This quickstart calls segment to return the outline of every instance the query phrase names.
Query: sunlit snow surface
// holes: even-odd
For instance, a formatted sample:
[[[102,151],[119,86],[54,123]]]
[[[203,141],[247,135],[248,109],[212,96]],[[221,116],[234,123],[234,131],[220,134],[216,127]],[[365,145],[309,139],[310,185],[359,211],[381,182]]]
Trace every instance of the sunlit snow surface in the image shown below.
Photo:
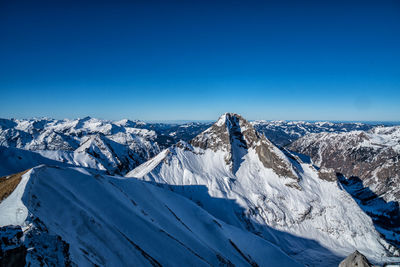
[[[41,166],[25,174],[14,192],[4,201],[0,203],[0,226],[12,224],[22,225],[28,233],[32,217],[37,218],[46,226],[49,235],[58,235],[69,244],[69,251],[72,262],[80,266],[91,266],[95,264],[101,266],[154,266],[158,264],[166,266],[216,266],[231,263],[237,266],[244,266],[255,263],[261,266],[299,266],[276,246],[255,235],[220,221],[192,202],[174,193],[139,180],[91,174],[85,170],[77,168],[60,168]]]
[[[239,169],[234,174],[226,161],[228,151],[221,150],[217,151],[195,147],[180,145],[161,152],[158,156],[133,170],[126,176],[140,178],[167,188],[190,199],[216,217],[227,223],[250,231],[278,245],[290,255],[302,263],[317,266],[323,262],[327,266],[335,266],[345,257],[357,249],[372,261],[376,263],[393,260],[390,255],[398,255],[397,249],[385,241],[375,229],[371,219],[360,208],[350,195],[336,182],[322,180],[312,165],[293,161],[299,176],[299,181],[277,175],[273,170],[264,167],[255,150],[250,147],[242,157]],[[224,125],[222,116],[217,122],[217,126]]]
[[[0,122],[0,146],[22,149],[38,153],[43,157],[63,163],[85,167],[94,168],[105,170],[112,174],[123,174],[155,155],[161,150],[155,140],[157,136],[154,131],[146,129],[134,128],[141,124],[131,121],[123,121],[115,122],[91,118],[87,117],[82,119],[70,120],[37,119],[23,120],[8,120],[2,119]]]
[[[34,218],[39,218],[48,229],[50,235],[59,236],[70,245],[71,260],[80,266],[105,265],[149,265],[154,260],[160,264],[174,266],[226,264],[230,261],[239,266],[255,263],[261,266],[295,266],[294,260],[312,266],[336,266],[345,257],[357,249],[375,263],[399,261],[391,257],[398,254],[397,250],[380,237],[370,219],[344,189],[335,182],[322,180],[312,165],[301,162],[297,157],[272,146],[271,151],[283,161],[298,178],[280,176],[264,166],[254,148],[230,150],[241,152],[236,155],[227,155],[228,151],[204,149],[182,142],[157,154],[160,150],[156,133],[150,129],[142,129],[146,123],[126,120],[114,122],[85,118],[76,120],[0,120],[0,176],[18,172],[42,164],[47,164],[23,175],[20,183],[11,195],[0,203],[0,225],[18,224],[29,234],[34,224]],[[399,127],[377,127],[367,132],[369,139],[359,145],[367,147],[392,147],[399,153]],[[300,136],[308,131],[336,127],[333,123],[273,122],[273,127],[282,127],[291,136]],[[179,138],[183,132],[192,129],[191,135],[203,126],[186,124],[167,131],[166,135]],[[127,178],[106,176],[104,171],[124,173],[141,163],[145,162],[130,172]],[[233,171],[226,158],[238,160]],[[223,126],[227,117],[222,115],[215,125]],[[240,130],[244,131],[252,128],[247,124]],[[256,128],[264,123],[252,122]],[[241,145],[233,139],[233,146]],[[358,131],[345,134],[353,135]]]

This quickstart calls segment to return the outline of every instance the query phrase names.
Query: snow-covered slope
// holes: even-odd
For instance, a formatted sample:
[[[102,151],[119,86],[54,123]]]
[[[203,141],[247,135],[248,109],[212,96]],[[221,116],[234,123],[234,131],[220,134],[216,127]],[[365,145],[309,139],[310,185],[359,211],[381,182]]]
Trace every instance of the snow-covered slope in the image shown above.
[[[337,134],[333,133],[310,134],[294,142],[289,148],[299,153],[305,154],[311,157],[312,162],[316,165],[323,168],[330,168],[335,172],[343,174],[339,180],[344,188],[356,199],[365,212],[369,214],[380,232],[390,241],[400,246],[400,211],[399,207],[400,195],[400,126],[393,127],[376,127],[366,132],[362,131],[358,131]]]
[[[36,167],[24,174],[18,174],[0,180],[0,190],[5,183],[16,185],[11,194],[0,203],[0,249],[2,253],[0,260],[1,265],[13,262],[28,266],[190,266],[301,266],[277,247],[256,235],[225,223],[211,215],[188,199],[140,180],[92,174],[82,168]]]
[[[37,152],[42,156],[53,160],[65,162],[69,164],[90,167],[96,167],[107,170],[110,173],[124,174],[129,170],[150,158],[161,150],[155,140],[157,136],[155,132],[150,130],[133,127],[138,124],[130,121],[123,121],[115,122],[95,119],[87,117],[83,119],[71,120],[38,119],[24,120],[8,120],[2,119],[0,122],[0,146],[11,147]]]
[[[289,254],[302,263],[314,266],[334,266],[356,249],[368,256],[374,263],[389,260],[391,256],[398,255],[398,250],[383,239],[376,230],[370,217],[366,215],[353,199],[336,181],[327,179],[310,164],[304,163],[286,151],[281,151],[267,139],[256,132],[252,125],[238,115],[227,113],[220,117],[216,123],[188,143],[182,142],[162,152],[151,160],[143,164],[127,174],[128,177],[137,177],[179,193],[190,199],[219,219],[227,223],[255,233],[261,237],[278,245]]]
[[[106,170],[102,164],[88,154],[84,153],[69,151],[35,151],[37,152],[11,147],[4,147],[0,146],[0,177],[19,172],[43,164],[55,166],[81,166],[83,167],[101,170]]]

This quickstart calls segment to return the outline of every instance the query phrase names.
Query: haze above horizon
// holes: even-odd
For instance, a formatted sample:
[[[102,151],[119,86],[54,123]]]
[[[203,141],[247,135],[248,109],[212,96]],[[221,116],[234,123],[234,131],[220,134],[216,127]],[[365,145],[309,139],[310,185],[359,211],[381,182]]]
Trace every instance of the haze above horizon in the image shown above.
[[[150,121],[213,120],[226,111],[238,113],[249,119],[258,120],[400,121],[400,1],[394,1],[225,1],[143,1],[37,1],[30,3],[3,0],[0,4],[0,88],[1,97],[0,117],[7,118],[53,117],[57,119],[89,116],[115,120],[129,118]]]

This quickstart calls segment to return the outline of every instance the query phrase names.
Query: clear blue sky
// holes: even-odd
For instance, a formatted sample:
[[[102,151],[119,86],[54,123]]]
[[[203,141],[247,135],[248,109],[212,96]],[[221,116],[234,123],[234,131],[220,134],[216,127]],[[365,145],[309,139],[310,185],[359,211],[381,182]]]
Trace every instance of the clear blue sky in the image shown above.
[[[126,118],[152,120],[190,119],[214,120],[223,112],[237,112],[250,119],[359,120],[400,120],[400,1],[226,1],[52,1],[46,2],[34,1],[2,0],[0,6],[0,118],[44,116],[56,118],[72,118],[88,116],[110,119]]]

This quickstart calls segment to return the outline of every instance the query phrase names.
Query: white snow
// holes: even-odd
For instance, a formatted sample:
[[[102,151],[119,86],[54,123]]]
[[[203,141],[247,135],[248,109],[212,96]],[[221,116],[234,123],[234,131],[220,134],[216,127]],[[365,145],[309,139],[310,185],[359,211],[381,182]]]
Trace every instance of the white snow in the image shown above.
[[[28,215],[28,210],[26,206],[22,203],[22,198],[25,192],[25,188],[30,177],[32,170],[31,170],[21,176],[21,180],[14,191],[5,199],[0,203],[0,226],[13,225],[23,225]]]
[[[256,150],[261,141],[244,149],[230,132],[228,144],[208,129],[199,135],[199,141],[210,141],[221,145],[216,149],[202,149],[183,142],[162,151],[154,141],[157,135],[153,130],[134,128],[144,122],[125,120],[115,122],[88,118],[73,120],[54,120],[46,118],[26,120],[0,120],[0,176],[18,172],[42,164],[61,167],[39,166],[23,175],[21,181],[13,193],[0,203],[0,226],[19,225],[26,227],[37,217],[45,224],[51,234],[59,235],[69,244],[72,260],[79,266],[103,266],[150,265],[149,256],[143,256],[143,251],[162,264],[168,266],[184,266],[221,265],[221,258],[242,267],[253,261],[262,266],[297,266],[293,259],[310,266],[336,266],[345,257],[357,249],[375,263],[394,260],[388,254],[398,255],[398,251],[381,237],[370,219],[347,192],[336,183],[322,180],[312,165],[296,162],[267,140],[271,150],[297,178],[283,177],[263,165]],[[337,147],[345,148],[351,141],[361,148],[391,149],[400,154],[400,126],[394,127],[377,127],[367,132],[330,133],[310,134],[304,143],[334,138]],[[332,131],[334,124],[327,122],[256,121],[250,124],[273,129],[280,128],[284,133],[299,136],[312,131]],[[98,170],[116,171],[119,167],[131,168],[148,158],[152,158],[128,173],[125,178],[102,175]],[[227,125],[226,130],[230,131],[225,112],[214,125],[219,127]],[[240,121],[240,133],[253,130],[251,125]],[[234,172],[228,162],[236,163]],[[73,165],[86,168],[67,167]],[[344,126],[340,131],[348,131]],[[235,246],[244,254],[239,253]]]
[[[224,114],[220,116],[220,117],[215,124],[219,127],[223,126],[225,124],[226,120],[227,113]]]
[[[255,235],[227,224],[215,218],[189,200],[169,191],[135,179],[95,175],[89,175],[86,170],[75,168],[52,168],[43,166],[34,169],[25,175],[15,191],[4,201],[0,203],[0,208],[1,220],[0,226],[11,224],[21,225],[34,223],[31,217],[40,219],[46,227],[50,235],[60,235],[63,240],[68,243],[72,262],[78,266],[91,266],[95,264],[102,266],[129,266],[133,265],[150,266],[155,262],[167,266],[218,266],[228,261],[237,266],[247,266],[249,261],[255,262],[260,266],[300,266],[277,247]],[[23,214],[16,219],[14,214],[21,209]]]
[[[141,123],[127,120],[116,122],[96,119],[87,117],[82,119],[72,120],[33,119],[25,120],[2,121],[2,127],[0,127],[0,146],[23,149],[38,152],[43,156],[52,160],[66,162],[70,164],[93,168],[97,168],[102,170],[106,169],[111,173],[124,173],[158,153],[160,149],[155,141],[157,134],[151,130],[134,128]]]
[[[320,265],[323,258],[325,266],[333,266],[338,264],[340,260],[357,249],[375,263],[391,259],[385,253],[395,251],[394,247],[388,244],[375,229],[371,219],[361,209],[347,192],[338,187],[337,183],[322,180],[312,165],[295,163],[300,179],[297,187],[293,178],[280,177],[273,170],[264,167],[254,149],[250,148],[241,159],[240,166],[236,173],[232,173],[225,160],[230,152],[222,149],[215,152],[209,149],[203,150],[199,148],[191,149],[173,147],[127,174],[127,177],[135,177],[162,185],[190,199],[221,220],[229,224],[256,232],[267,240],[273,242],[302,263],[315,266]],[[290,161],[278,148],[274,147],[274,151],[285,161]],[[213,135],[209,129],[202,133],[203,138]]]

